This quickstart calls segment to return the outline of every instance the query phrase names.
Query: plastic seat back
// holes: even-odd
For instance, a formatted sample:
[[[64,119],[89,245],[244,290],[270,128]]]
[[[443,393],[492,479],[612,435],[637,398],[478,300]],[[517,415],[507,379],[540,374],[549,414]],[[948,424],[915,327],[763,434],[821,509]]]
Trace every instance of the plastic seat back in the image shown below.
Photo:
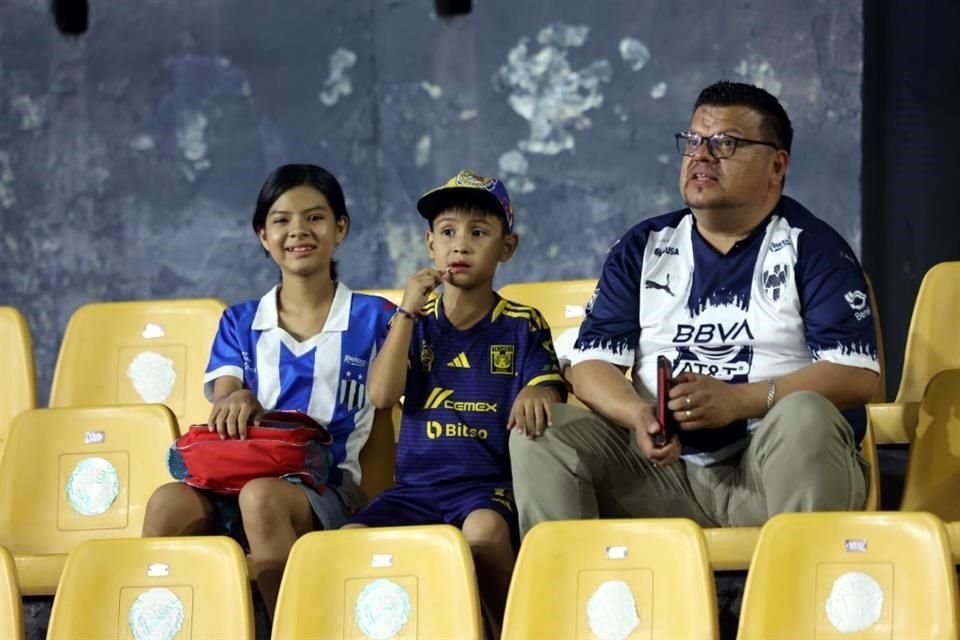
[[[604,638],[661,638],[703,640],[718,637],[718,621],[713,576],[709,566],[702,532],[694,522],[683,519],[642,519],[545,522],[535,526],[524,539],[513,575],[502,636],[507,639]]]
[[[394,486],[394,476],[396,453],[396,431],[400,416],[399,406],[389,410],[376,409],[372,430],[368,439],[359,455],[359,460],[361,472],[361,487],[368,498],[372,499],[387,489]]]
[[[214,337],[225,305],[217,299],[195,299],[100,303],[83,305],[71,316],[60,349],[50,393],[50,407],[122,405],[126,404],[163,403],[173,411],[183,433],[192,424],[206,423],[211,405],[203,395],[203,379]]]
[[[897,402],[920,401],[928,382],[939,372],[946,369],[960,368],[960,342],[957,338],[957,317],[960,312],[960,261],[939,263],[930,269],[923,279],[918,292],[910,325],[904,357],[904,365],[896,398]]]
[[[515,283],[503,286],[498,292],[502,297],[517,303],[536,308],[545,318],[551,329],[552,335],[560,350],[561,344],[569,341],[571,348],[576,336],[577,331],[584,318],[586,307],[597,285],[597,279]]]
[[[780,514],[770,519],[762,530],[748,575],[740,617],[739,640],[811,639],[892,640],[904,638],[953,639],[957,637],[957,584],[946,531],[942,521],[927,513],[859,513],[825,512]]]
[[[0,638],[8,638],[12,640],[19,640],[24,637],[24,629],[21,596],[18,585],[16,569],[13,557],[8,550],[0,545]]]
[[[908,511],[926,511],[936,515],[945,521],[960,521],[960,368],[940,372],[933,377],[921,402],[916,433],[910,448],[901,509]]]
[[[938,263],[924,275],[916,298],[904,353],[903,369],[895,402],[872,405],[869,409],[869,416],[874,425],[875,435],[879,444],[912,442],[917,424],[918,406],[928,382],[940,371],[960,368],[960,341],[956,338],[957,328],[956,316],[960,313],[960,261]]]
[[[48,640],[90,638],[152,638],[254,640],[254,629],[250,587],[243,552],[237,543],[227,537],[206,536],[179,538],[156,538],[86,541],[71,552],[55,597],[48,629]]]
[[[460,531],[448,525],[359,529],[318,532],[305,535],[295,543],[286,566],[274,620],[272,636],[273,640],[325,638],[441,638],[479,640],[482,634],[474,567],[470,551]]]
[[[18,568],[21,590],[26,595],[48,595],[54,592],[67,554],[79,543],[92,538],[139,537],[148,499],[157,487],[172,480],[166,467],[166,453],[177,434],[176,421],[170,410],[161,405],[134,405],[121,407],[37,409],[21,413],[14,421],[0,463],[0,543],[14,555]]]
[[[378,296],[386,299],[396,305],[399,305],[402,301],[404,290],[405,289],[400,288],[396,289],[370,289],[358,290],[357,293],[362,293],[362,294]]]
[[[0,449],[1,451],[12,419],[21,412],[36,407],[35,372],[31,337],[28,326],[23,316],[17,309],[7,306],[0,306],[0,352],[3,356],[3,365],[0,369],[0,409]]]

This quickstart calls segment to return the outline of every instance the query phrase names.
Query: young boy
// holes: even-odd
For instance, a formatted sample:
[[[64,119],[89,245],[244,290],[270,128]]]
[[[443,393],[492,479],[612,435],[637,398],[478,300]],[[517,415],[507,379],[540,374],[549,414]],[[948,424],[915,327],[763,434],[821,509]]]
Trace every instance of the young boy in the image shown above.
[[[371,369],[368,393],[377,408],[390,408],[405,396],[396,464],[396,487],[380,495],[352,519],[356,526],[374,526],[448,523],[461,528],[473,552],[482,602],[498,628],[502,620],[518,536],[508,449],[509,429],[516,429],[534,438],[551,422],[550,404],[564,401],[566,394],[546,322],[537,310],[502,299],[492,290],[496,267],[511,258],[518,244],[509,196],[501,181],[462,171],[446,184],[425,194],[418,202],[419,213],[431,223],[425,239],[434,267],[418,271],[409,279],[386,340]],[[432,293],[443,283],[443,296]]]

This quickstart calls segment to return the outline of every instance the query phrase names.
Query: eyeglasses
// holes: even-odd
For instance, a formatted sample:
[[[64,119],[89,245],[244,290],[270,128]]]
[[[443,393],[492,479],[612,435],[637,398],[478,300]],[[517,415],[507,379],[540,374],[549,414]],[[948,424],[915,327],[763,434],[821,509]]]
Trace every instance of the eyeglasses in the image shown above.
[[[698,148],[705,142],[710,154],[717,159],[725,159],[733,156],[739,144],[743,145],[758,144],[778,149],[778,146],[774,143],[737,137],[726,134],[716,134],[708,137],[688,131],[683,131],[675,134],[677,151],[682,155],[690,157],[695,156]]]

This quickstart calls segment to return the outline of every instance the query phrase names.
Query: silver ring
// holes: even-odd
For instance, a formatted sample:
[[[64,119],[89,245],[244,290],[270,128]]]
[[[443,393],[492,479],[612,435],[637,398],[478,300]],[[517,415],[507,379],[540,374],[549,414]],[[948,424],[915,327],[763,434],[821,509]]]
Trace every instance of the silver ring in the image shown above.
[[[685,412],[685,416],[687,420],[690,420],[691,416],[691,412],[690,410],[686,410]]]
[[[689,395],[685,397],[686,408],[690,408],[692,404],[691,398]]]

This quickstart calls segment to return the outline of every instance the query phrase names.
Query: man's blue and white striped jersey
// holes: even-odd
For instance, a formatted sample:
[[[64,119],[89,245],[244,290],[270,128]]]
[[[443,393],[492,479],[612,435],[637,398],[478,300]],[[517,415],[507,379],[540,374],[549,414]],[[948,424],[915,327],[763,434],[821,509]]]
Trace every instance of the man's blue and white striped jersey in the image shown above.
[[[726,255],[720,254],[697,232],[695,219],[689,208],[649,219],[633,227],[609,252],[575,346],[572,363],[595,359],[633,368],[634,385],[642,396],[652,400],[656,392],[656,359],[661,354],[672,360],[674,376],[689,370],[732,383],[756,382],[783,376],[819,360],[879,371],[876,342],[864,273],[847,243],[832,228],[785,195],[770,215],[751,235],[737,243]],[[723,428],[681,433],[685,460],[701,465],[715,463],[742,450],[758,421],[742,421]],[[866,428],[863,407],[844,412],[859,442]]]
[[[205,396],[212,401],[214,381],[221,376],[231,376],[241,379],[245,387],[254,393],[265,410],[298,410],[306,413],[326,427],[334,438],[332,448],[337,466],[331,473],[330,483],[340,486],[345,472],[357,486],[361,477],[358,456],[370,433],[375,407],[368,401],[367,382],[371,365],[387,334],[389,321],[396,307],[379,297],[355,293],[342,283],[338,283],[326,323],[319,334],[300,342],[279,326],[277,299],[279,287],[275,287],[258,301],[254,300],[229,307],[222,316],[204,379]]]

